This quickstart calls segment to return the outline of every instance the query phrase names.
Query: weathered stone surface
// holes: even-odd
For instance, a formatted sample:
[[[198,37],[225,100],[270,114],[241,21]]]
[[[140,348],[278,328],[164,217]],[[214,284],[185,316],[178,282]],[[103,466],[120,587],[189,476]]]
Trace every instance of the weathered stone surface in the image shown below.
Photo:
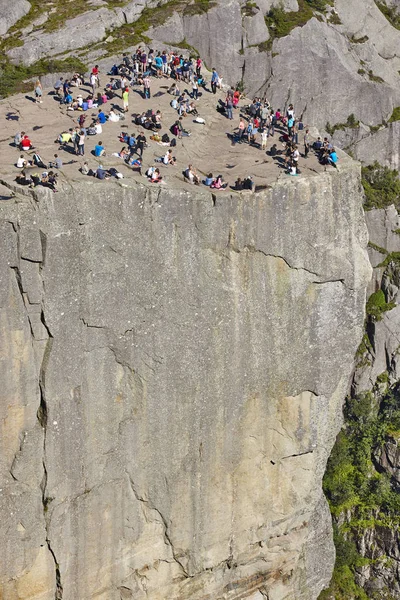
[[[8,293],[2,288],[6,358],[0,364],[8,375],[17,351],[24,368],[14,367],[14,378],[4,378],[2,410],[11,411],[6,438],[2,437],[4,522],[9,551],[0,558],[0,574],[6,600],[21,599],[17,589],[28,573],[36,574],[39,591],[32,598],[53,600],[57,581],[66,600],[80,598],[173,600],[215,598],[238,600],[258,592],[273,600],[314,600],[329,579],[333,560],[329,515],[321,498],[321,481],[327,458],[341,421],[341,405],[348,386],[352,359],[362,332],[366,285],[371,273],[365,250],[367,239],[361,204],[358,164],[349,162],[338,172],[276,184],[260,195],[234,196],[147,187],[75,183],[57,194],[39,190],[35,207],[27,197],[18,204],[2,203],[0,213],[4,225],[2,266],[12,285]],[[35,225],[41,234],[43,252],[40,277],[43,284],[42,319],[50,339],[38,341],[32,335],[14,267],[19,265],[19,228],[8,223]],[[35,241],[28,245],[35,260],[41,257]],[[23,497],[18,495],[19,486],[29,481]],[[21,536],[19,523],[29,530],[29,537]],[[39,370],[34,350],[43,352]],[[31,446],[20,445],[26,431]],[[20,344],[9,337],[14,330]]]
[[[31,5],[28,0],[13,0],[13,2],[9,2],[9,0],[0,0],[0,35],[7,33],[8,29],[16,23],[20,19],[30,11]]]
[[[371,164],[377,161],[381,164],[397,170],[400,170],[400,122],[396,121],[381,129],[374,134],[369,135],[354,144],[354,151],[357,158],[367,164]]]
[[[258,11],[252,16],[248,16],[243,19],[243,25],[245,30],[246,38],[246,42],[248,46],[256,45],[264,42],[269,39],[269,32],[265,22],[264,15],[262,11]]]

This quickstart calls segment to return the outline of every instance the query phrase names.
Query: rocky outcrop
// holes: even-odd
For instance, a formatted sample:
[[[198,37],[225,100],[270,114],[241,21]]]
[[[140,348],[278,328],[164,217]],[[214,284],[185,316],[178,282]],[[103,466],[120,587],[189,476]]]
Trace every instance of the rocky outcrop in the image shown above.
[[[333,466],[328,467],[328,492],[331,488],[335,468],[344,475],[338,487],[342,486],[342,503],[344,490],[350,490],[354,479],[362,492],[358,499],[355,494],[341,505],[340,511],[333,496],[329,493],[342,546],[338,546],[341,553],[338,570],[345,560],[351,562],[347,573],[352,575],[360,593],[364,592],[369,599],[393,600],[400,597],[399,574],[400,568],[398,508],[400,495],[399,405],[400,355],[400,271],[398,258],[400,250],[399,214],[393,205],[386,209],[372,210],[365,214],[371,242],[368,251],[373,270],[373,277],[368,290],[369,301],[367,305],[368,317],[366,321],[364,337],[356,356],[356,363],[350,397],[346,404],[346,422],[342,435],[347,436],[348,449],[355,443],[360,459],[350,463],[340,436],[333,452]],[[336,598],[337,587],[343,585],[349,595],[353,589],[335,577],[328,592],[324,595],[324,600]],[[365,502],[365,489],[368,481],[375,482],[371,487],[371,497],[374,487],[380,490],[375,499]],[[359,554],[359,561],[346,552],[344,544],[354,544],[354,552]],[[353,481],[344,470],[350,465],[355,475]],[[374,303],[372,299],[381,293],[381,300]]]
[[[3,536],[0,563],[0,595],[8,600],[99,599],[225,599],[314,600],[329,580],[334,558],[329,514],[320,488],[326,461],[341,421],[341,405],[348,386],[352,360],[362,332],[366,286],[371,274],[365,251],[367,239],[361,204],[359,167],[350,161],[340,171],[302,180],[279,182],[264,193],[244,197],[146,187],[73,182],[55,195],[49,190],[3,202],[0,208],[3,244],[1,306],[2,361],[1,514]]]
[[[0,0],[0,35],[4,35],[16,22],[24,16],[30,11],[31,5],[28,0],[15,0],[11,3],[7,0]]]

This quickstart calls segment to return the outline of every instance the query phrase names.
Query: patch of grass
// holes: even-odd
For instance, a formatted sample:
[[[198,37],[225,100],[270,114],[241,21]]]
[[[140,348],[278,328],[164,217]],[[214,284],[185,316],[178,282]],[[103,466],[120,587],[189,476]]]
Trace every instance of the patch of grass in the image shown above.
[[[342,23],[342,22],[339,16],[336,12],[332,12],[328,19],[328,23],[335,25],[341,25]]]
[[[384,125],[385,127],[385,123],[382,123],[374,126],[370,126],[370,132],[373,134],[380,130]]]
[[[391,123],[400,120],[400,107],[395,107],[393,110],[392,114],[388,122]]]
[[[28,67],[21,65],[13,65],[6,61],[0,68],[0,97],[5,97],[22,92],[32,91],[33,87],[33,83],[26,80],[50,73],[65,72],[72,72],[76,71],[81,73],[85,73],[87,69],[86,65],[76,57],[71,57],[64,60],[50,59],[43,59]]]
[[[392,204],[396,205],[396,208],[400,208],[400,182],[397,170],[392,170],[379,164],[377,161],[371,165],[362,167],[362,183],[365,194],[365,199],[364,206],[365,210],[370,210],[374,208],[386,208]]]
[[[366,71],[364,69],[360,68],[360,70],[359,68],[357,72],[360,76],[361,74],[362,76],[366,74]]]
[[[255,15],[257,11],[258,7],[256,3],[257,2],[253,2],[247,1],[246,3],[241,9],[242,16],[248,16],[250,17]]]
[[[149,42],[150,38],[144,34],[152,27],[157,27],[162,25],[173,15],[175,11],[185,16],[191,16],[205,13],[216,5],[215,0],[195,0],[193,4],[188,4],[186,0],[171,0],[165,4],[152,8],[145,8],[138,20],[131,24],[123,25],[115,30],[116,36],[111,42],[102,43],[102,47],[108,56],[112,56],[127,47]]]
[[[329,135],[333,135],[336,131],[340,130],[344,130],[348,128],[355,129],[359,127],[360,123],[355,117],[353,113],[348,116],[346,123],[338,123],[334,125],[330,125],[328,121],[325,127],[326,130]]]
[[[383,291],[381,289],[376,292],[372,294],[369,298],[367,302],[366,309],[367,316],[371,317],[373,321],[380,321],[382,318],[384,313],[391,310],[395,307],[395,302],[387,302]]]
[[[265,21],[270,33],[270,40],[267,41],[269,51],[271,49],[274,39],[287,36],[294,28],[303,26],[314,16],[318,16],[318,11],[325,12],[328,6],[333,6],[332,0],[298,0],[299,10],[296,12],[285,12],[283,5],[272,7],[265,17]]]
[[[353,35],[350,39],[349,37],[350,42],[354,44],[362,44],[368,41],[369,39],[370,38],[366,35],[360,38],[357,38]]]
[[[384,79],[379,76],[375,75],[371,69],[368,72],[368,76],[370,80],[376,83],[384,83]]]
[[[392,6],[389,6],[382,2],[376,0],[376,4],[381,11],[384,15],[391,25],[397,29],[400,29],[400,14],[396,7]]]
[[[388,253],[388,251],[386,249],[379,246],[369,241],[368,244],[369,247],[382,254],[387,255]]]

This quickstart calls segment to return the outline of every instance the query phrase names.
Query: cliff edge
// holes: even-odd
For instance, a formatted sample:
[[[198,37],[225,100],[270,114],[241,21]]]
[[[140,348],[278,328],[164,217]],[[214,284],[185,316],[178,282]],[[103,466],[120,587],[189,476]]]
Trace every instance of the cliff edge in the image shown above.
[[[321,488],[322,475],[342,419],[341,407],[347,391],[355,352],[362,336],[367,285],[371,276],[358,163],[347,161],[338,172],[326,172],[307,179],[279,181],[260,194],[213,196],[208,192],[154,188],[141,184],[115,184],[100,188],[96,182],[75,182],[56,194],[42,189],[1,202],[1,360],[0,515],[4,524],[0,564],[0,596],[8,600],[121,600],[196,600],[256,598],[314,600],[330,580],[334,559],[330,515]]]

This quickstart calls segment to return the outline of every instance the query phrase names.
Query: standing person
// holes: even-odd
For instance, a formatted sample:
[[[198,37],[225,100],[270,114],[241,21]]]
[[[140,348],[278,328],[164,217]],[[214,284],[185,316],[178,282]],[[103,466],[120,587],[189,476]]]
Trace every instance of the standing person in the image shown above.
[[[271,110],[270,117],[268,125],[268,137],[271,136],[273,137],[275,132],[276,116],[273,110]]]
[[[141,52],[140,56],[141,70],[143,74],[146,70],[147,64],[147,56],[145,52]]]
[[[143,151],[145,146],[147,142],[146,137],[141,133],[140,132],[136,139],[136,151],[139,155],[140,152],[140,157],[143,157]]]
[[[60,77],[56,82],[54,85],[54,89],[57,96],[60,97],[60,91],[63,86],[63,77]]]
[[[99,71],[99,67],[100,66],[96,65],[92,68],[92,73],[96,78],[97,86],[100,87]]]
[[[64,101],[65,103],[65,99],[69,93],[70,83],[68,79],[66,79],[63,84],[63,87]]]
[[[309,129],[306,129],[304,136],[304,158],[307,158],[310,150],[310,142]]]
[[[264,150],[266,149],[267,145],[268,136],[268,132],[266,128],[263,128],[261,135],[261,149]]]
[[[226,98],[225,104],[227,112],[227,117],[229,120],[233,120],[233,96],[232,96],[228,94]]]
[[[126,87],[122,94],[123,104],[123,108],[124,112],[128,112],[129,108],[129,89],[130,88]]]
[[[245,130],[246,127],[245,124],[244,120],[241,116],[238,128],[239,130],[239,135],[238,139],[239,143],[242,143]]]
[[[197,57],[196,64],[196,73],[197,77],[199,77],[201,76],[202,60],[200,57]]]
[[[217,86],[219,80],[219,76],[214,67],[212,70],[211,87],[213,95],[214,94],[216,94]]]
[[[92,90],[93,95],[94,95],[96,88],[97,82],[97,78],[95,74],[93,73],[91,73],[90,78],[90,83]]]
[[[42,96],[43,94],[42,85],[39,79],[37,79],[35,85],[35,93],[36,103],[42,103]]]
[[[192,83],[192,89],[193,91],[192,96],[196,101],[198,98],[198,85],[197,78],[195,77]]]
[[[83,156],[84,156],[84,150],[85,138],[85,134],[84,130],[80,130],[79,134],[78,135],[78,155]]]
[[[169,74],[168,73],[168,57],[166,51],[167,50],[163,50],[161,57],[162,59],[162,73],[165,75]]]
[[[143,78],[144,94],[144,98],[150,99],[151,95],[150,88],[150,80],[148,76],[147,76]]]

